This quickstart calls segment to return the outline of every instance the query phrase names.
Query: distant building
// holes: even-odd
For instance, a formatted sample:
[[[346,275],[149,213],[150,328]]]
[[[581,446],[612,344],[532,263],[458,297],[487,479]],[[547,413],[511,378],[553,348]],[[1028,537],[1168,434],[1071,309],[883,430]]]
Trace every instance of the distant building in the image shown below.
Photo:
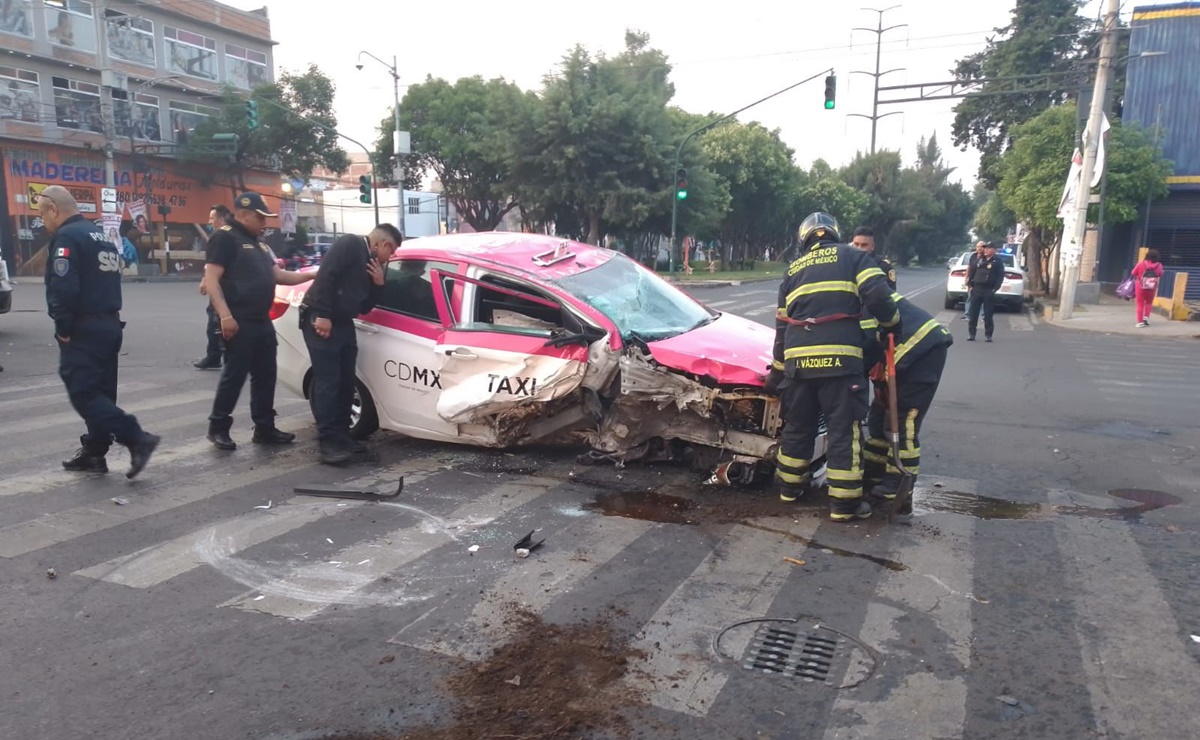
[[[130,234],[144,260],[166,244],[173,253],[196,254],[206,241],[203,230],[211,204],[233,204],[230,189],[214,185],[216,168],[180,163],[173,152],[199,123],[218,112],[211,102],[226,84],[247,91],[258,84],[273,81],[272,44],[266,8],[248,13],[211,0],[110,0],[102,5],[80,0],[5,0],[0,18],[0,47],[11,53],[0,56],[0,157],[4,161],[0,184],[0,247],[14,274],[40,275],[47,236],[33,207],[38,191],[51,184],[65,185],[73,192],[85,216],[102,222],[106,213],[122,235]],[[262,192],[273,209],[279,204],[279,175],[253,170],[246,175],[247,185]],[[196,260],[181,255],[167,264],[171,271],[197,270]],[[112,151],[115,183],[107,180],[105,151]]]
[[[324,222],[326,231],[366,234],[376,225],[376,204],[364,204],[359,201],[360,194],[356,183],[354,189],[329,189],[322,193]],[[442,196],[435,192],[405,190],[403,194],[405,203],[402,230],[406,238],[414,238],[444,233],[446,223],[453,218],[453,211],[448,212],[448,205]],[[379,221],[399,225],[398,202],[398,190],[394,188],[382,188],[377,191]]]
[[[1196,73],[1200,66],[1200,1],[1134,7],[1133,11],[1123,112],[1123,122],[1139,124],[1152,138],[1157,137],[1165,157],[1173,162],[1174,172],[1167,180],[1170,195],[1151,204],[1134,223],[1106,227],[1098,274],[1101,281],[1120,282],[1136,261],[1139,246],[1157,248],[1166,270],[1188,272],[1188,300],[1200,300],[1200,77]],[[1166,52],[1160,55],[1136,58],[1144,52]],[[1164,283],[1174,282],[1169,274]]]

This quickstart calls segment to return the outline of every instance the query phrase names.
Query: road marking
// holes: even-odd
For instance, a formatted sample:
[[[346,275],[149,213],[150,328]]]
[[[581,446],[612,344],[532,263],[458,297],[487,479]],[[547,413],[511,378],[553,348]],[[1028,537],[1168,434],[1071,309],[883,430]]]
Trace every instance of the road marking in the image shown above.
[[[60,380],[58,384],[60,391],[55,393],[24,397],[6,401],[0,401],[0,413],[19,411],[44,411],[47,405],[60,406],[70,409],[68,398]],[[159,384],[133,382],[121,385],[119,389],[119,399],[128,399],[130,393],[139,393],[160,388]],[[80,418],[75,414],[76,419]]]
[[[60,469],[7,478],[0,485],[0,498],[23,494],[39,493],[75,483],[87,481],[89,476]],[[168,447],[161,445],[152,458],[151,467],[168,464],[202,464],[213,460],[212,455],[225,455],[229,454],[214,449],[212,444],[205,437],[182,446]],[[276,419],[276,426],[285,431],[295,431],[312,426],[311,411]],[[127,454],[122,446],[114,446],[113,451],[120,450],[122,458]],[[191,460],[206,451],[213,454],[200,459]],[[110,458],[110,476],[114,474],[115,462]],[[143,479],[149,478],[154,472],[148,467],[148,472],[143,474]],[[196,422],[193,417],[190,422]]]
[[[1187,640],[1128,526],[1118,521],[1069,516],[1056,518],[1054,525],[1063,543],[1064,563],[1069,575],[1066,581],[1074,586],[1069,596],[1075,603],[1075,626],[1083,655],[1083,666],[1100,737],[1115,731],[1119,737],[1178,738],[1186,717],[1194,715],[1194,698],[1200,694],[1200,675]],[[1050,504],[1070,504],[1070,495],[1064,491],[1050,491]]]
[[[728,679],[729,666],[714,664],[709,653],[712,637],[726,626],[742,620],[764,616],[795,567],[782,559],[787,556],[798,557],[805,547],[790,536],[774,534],[752,526],[736,525],[729,533],[664,602],[632,643],[633,648],[643,650],[647,657],[634,663],[625,681],[647,696],[656,707],[704,718]],[[753,635],[753,628],[728,633],[722,641],[722,652],[740,660]],[[817,517],[807,517],[787,529],[791,533],[809,540],[821,522]],[[761,519],[764,526],[777,530],[781,525],[779,518]]]
[[[338,551],[329,561],[287,567],[281,571],[235,560],[220,552],[209,564],[252,590],[219,605],[299,620],[310,619],[332,605],[359,606],[403,603],[430,598],[445,585],[428,586],[416,575],[396,579],[396,588],[366,593],[367,587],[399,569],[456,540],[469,529],[481,527],[539,497],[560,483],[549,479],[523,477],[520,483],[498,485],[483,495],[469,500],[444,519],[402,504],[384,504],[409,510],[421,517],[420,522]]]
[[[513,604],[533,613],[540,613],[556,599],[569,591],[647,532],[659,525],[639,520],[621,517],[596,516],[584,521],[582,528],[558,532],[557,547],[544,554],[535,554],[528,559],[515,561],[478,601],[467,618],[451,627],[440,627],[436,632],[419,618],[399,631],[388,642],[450,656],[478,660],[511,639],[511,629],[504,618]],[[450,629],[461,630],[461,634],[447,635]]]
[[[197,401],[212,398],[215,393],[211,389],[180,394],[160,396],[148,399],[138,400],[128,404],[121,403],[122,409],[129,413],[143,412],[183,405]],[[78,424],[82,427],[82,420],[75,411],[47,415],[24,420],[16,430],[23,433],[48,429],[57,426],[69,424]]]
[[[858,637],[887,656],[876,678],[883,678],[857,690],[838,693],[824,737],[828,740],[855,738],[940,738],[961,737],[965,726],[970,660],[973,561],[971,544],[976,530],[971,516],[936,514],[923,517],[928,522],[934,522],[947,537],[932,539],[915,530],[896,530],[894,556],[910,568],[906,571],[888,571],[879,583]],[[926,635],[906,634],[924,620],[930,620],[939,640],[932,644]],[[937,670],[920,671],[920,661]],[[909,619],[910,614],[921,614],[922,619]]]
[[[728,308],[740,302],[736,300],[727,299],[718,301],[706,302],[706,305],[716,308]]]
[[[237,553],[326,517],[350,510],[351,506],[328,499],[298,497],[264,510],[256,510],[192,532],[183,536],[74,572],[78,575],[135,588],[149,588],[207,564],[202,548],[209,542],[219,543],[222,552]],[[433,461],[421,458],[344,483],[343,487],[373,486],[381,480],[392,480],[404,474],[409,485],[420,480],[427,474],[407,472]],[[278,498],[283,498],[292,494],[282,493]]]
[[[1014,331],[1033,331],[1034,328],[1027,315],[1022,312],[1021,314],[1008,314],[1007,318],[1010,329]]]

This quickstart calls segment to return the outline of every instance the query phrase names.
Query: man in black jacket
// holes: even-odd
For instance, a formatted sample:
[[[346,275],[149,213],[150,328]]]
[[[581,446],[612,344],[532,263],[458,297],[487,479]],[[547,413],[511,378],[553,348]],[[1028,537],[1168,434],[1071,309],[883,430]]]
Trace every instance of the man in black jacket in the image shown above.
[[[379,224],[365,239],[355,235],[346,235],[338,239],[323,257],[316,279],[304,297],[300,313],[301,327],[313,367],[312,407],[317,426],[321,462],[328,464],[344,464],[355,453],[364,451],[365,447],[349,438],[350,417],[356,373],[357,343],[354,318],[371,310],[377,303],[385,282],[385,265],[403,241],[399,230],[389,224]]]
[[[975,341],[980,310],[982,308],[984,315],[985,342],[992,342],[994,327],[994,296],[1003,284],[1005,269],[1003,261],[997,256],[995,244],[988,242],[984,247],[983,256],[978,259],[973,269],[968,272],[968,284],[971,294],[971,300],[968,329],[968,341]]]

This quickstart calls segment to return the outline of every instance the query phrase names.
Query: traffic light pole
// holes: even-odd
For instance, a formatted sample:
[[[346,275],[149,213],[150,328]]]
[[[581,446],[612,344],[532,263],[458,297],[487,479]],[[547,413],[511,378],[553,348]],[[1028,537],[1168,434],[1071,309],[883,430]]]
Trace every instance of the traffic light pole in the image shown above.
[[[710,122],[688,133],[678,146],[675,155],[672,173],[679,173],[679,163],[683,147],[695,136],[757,105],[825,75],[832,75],[834,69],[830,68],[775,92],[720,118]],[[677,231],[678,187],[676,186],[673,193],[668,274],[674,274]]]

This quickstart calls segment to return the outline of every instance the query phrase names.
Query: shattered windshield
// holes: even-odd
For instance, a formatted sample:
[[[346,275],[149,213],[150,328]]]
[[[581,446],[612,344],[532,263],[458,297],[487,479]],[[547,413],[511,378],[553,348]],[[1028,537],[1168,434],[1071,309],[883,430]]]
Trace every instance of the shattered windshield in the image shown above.
[[[615,324],[624,339],[639,339],[643,341],[655,341],[678,335],[714,320],[717,314],[699,304],[682,292],[622,254],[617,254],[599,267],[553,281],[560,287],[575,297],[601,312]]]

